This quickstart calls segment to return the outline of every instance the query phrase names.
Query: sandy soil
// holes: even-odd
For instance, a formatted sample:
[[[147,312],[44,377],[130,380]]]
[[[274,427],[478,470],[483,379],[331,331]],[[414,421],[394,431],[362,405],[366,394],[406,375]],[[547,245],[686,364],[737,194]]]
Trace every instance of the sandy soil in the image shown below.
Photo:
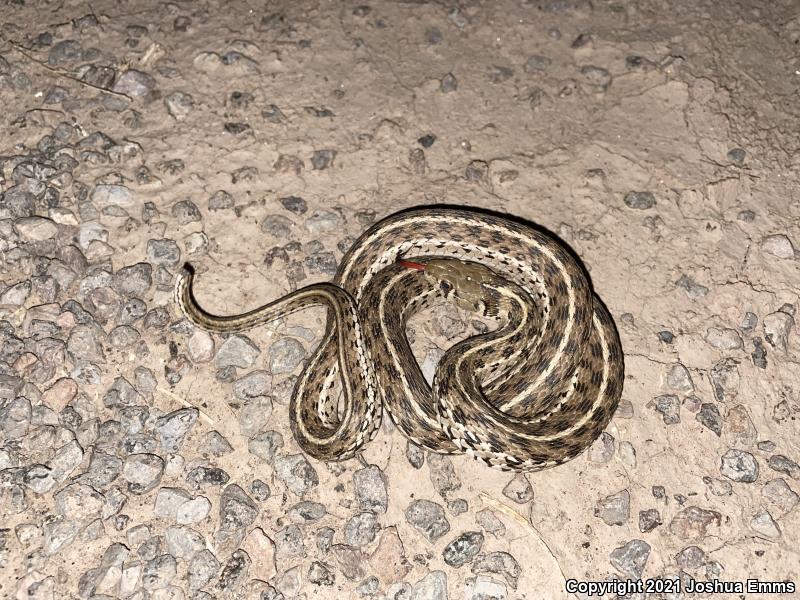
[[[349,2],[6,2],[0,3],[0,254],[0,596],[10,598],[236,598],[539,599],[571,597],[565,581],[680,579],[682,593],[629,593],[627,598],[688,598],[691,580],[800,582],[798,298],[800,286],[800,101],[800,12],[796,3],[517,1],[444,3],[419,1]],[[626,356],[626,383],[621,406],[604,436],[583,456],[554,470],[513,478],[463,458],[444,459],[415,451],[388,423],[360,460],[330,465],[303,458],[288,429],[287,406],[293,381],[323,330],[325,314],[309,310],[240,337],[210,336],[183,322],[170,299],[173,277],[184,260],[198,267],[200,301],[211,310],[236,313],[312,281],[329,280],[344,250],[370,223],[401,208],[440,203],[485,207],[527,218],[557,233],[582,258],[619,328]],[[419,359],[429,370],[452,340],[470,334],[472,317],[445,305],[412,322]],[[795,598],[788,585],[774,594],[734,593],[712,597]]]

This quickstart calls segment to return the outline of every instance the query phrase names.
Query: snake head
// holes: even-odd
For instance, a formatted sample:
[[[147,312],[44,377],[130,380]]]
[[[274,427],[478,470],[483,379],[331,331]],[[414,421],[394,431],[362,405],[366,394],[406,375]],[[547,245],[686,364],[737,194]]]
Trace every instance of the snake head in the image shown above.
[[[451,299],[460,307],[466,310],[486,315],[496,314],[497,310],[496,304],[497,300],[494,290],[499,279],[496,273],[487,267],[478,263],[447,258],[449,259],[432,259],[426,263],[423,271],[426,278],[432,285],[436,286],[443,297]]]

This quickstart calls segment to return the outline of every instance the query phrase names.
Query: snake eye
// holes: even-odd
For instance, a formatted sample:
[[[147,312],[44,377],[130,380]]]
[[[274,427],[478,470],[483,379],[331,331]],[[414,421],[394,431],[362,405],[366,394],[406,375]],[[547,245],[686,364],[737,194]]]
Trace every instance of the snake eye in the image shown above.
[[[445,295],[449,293],[453,288],[452,284],[451,284],[447,281],[442,280],[439,285],[440,289]]]

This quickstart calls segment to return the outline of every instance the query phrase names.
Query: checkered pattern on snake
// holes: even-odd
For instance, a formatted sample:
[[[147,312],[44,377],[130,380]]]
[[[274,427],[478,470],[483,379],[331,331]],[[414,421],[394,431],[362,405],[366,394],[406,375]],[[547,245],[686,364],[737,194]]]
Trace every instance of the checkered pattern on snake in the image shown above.
[[[363,233],[343,257],[333,282],[312,284],[246,313],[229,316],[213,316],[199,307],[191,294],[192,270],[185,267],[176,281],[175,299],[183,314],[198,327],[215,332],[240,332],[309,306],[325,306],[330,314],[322,341],[303,369],[292,396],[289,415],[292,432],[305,452],[321,460],[351,459],[376,434],[385,408],[399,429],[414,443],[438,453],[466,453],[498,469],[530,472],[563,463],[577,456],[599,436],[613,415],[622,392],[624,367],[621,345],[610,314],[592,292],[584,269],[556,239],[537,229],[514,220],[474,210],[436,207],[407,210],[382,220]],[[441,358],[431,387],[427,384],[406,340],[406,319],[438,297],[450,298],[461,306],[497,319],[498,328],[455,344]],[[343,402],[338,401],[337,381],[341,383]]]

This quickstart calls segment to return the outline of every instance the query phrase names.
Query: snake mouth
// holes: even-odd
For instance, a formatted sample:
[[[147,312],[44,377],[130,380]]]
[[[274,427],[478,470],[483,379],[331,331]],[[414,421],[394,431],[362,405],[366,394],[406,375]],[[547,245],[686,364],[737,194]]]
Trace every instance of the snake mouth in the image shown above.
[[[399,259],[397,262],[403,267],[421,271],[425,270],[426,266],[425,264],[407,260]]]

